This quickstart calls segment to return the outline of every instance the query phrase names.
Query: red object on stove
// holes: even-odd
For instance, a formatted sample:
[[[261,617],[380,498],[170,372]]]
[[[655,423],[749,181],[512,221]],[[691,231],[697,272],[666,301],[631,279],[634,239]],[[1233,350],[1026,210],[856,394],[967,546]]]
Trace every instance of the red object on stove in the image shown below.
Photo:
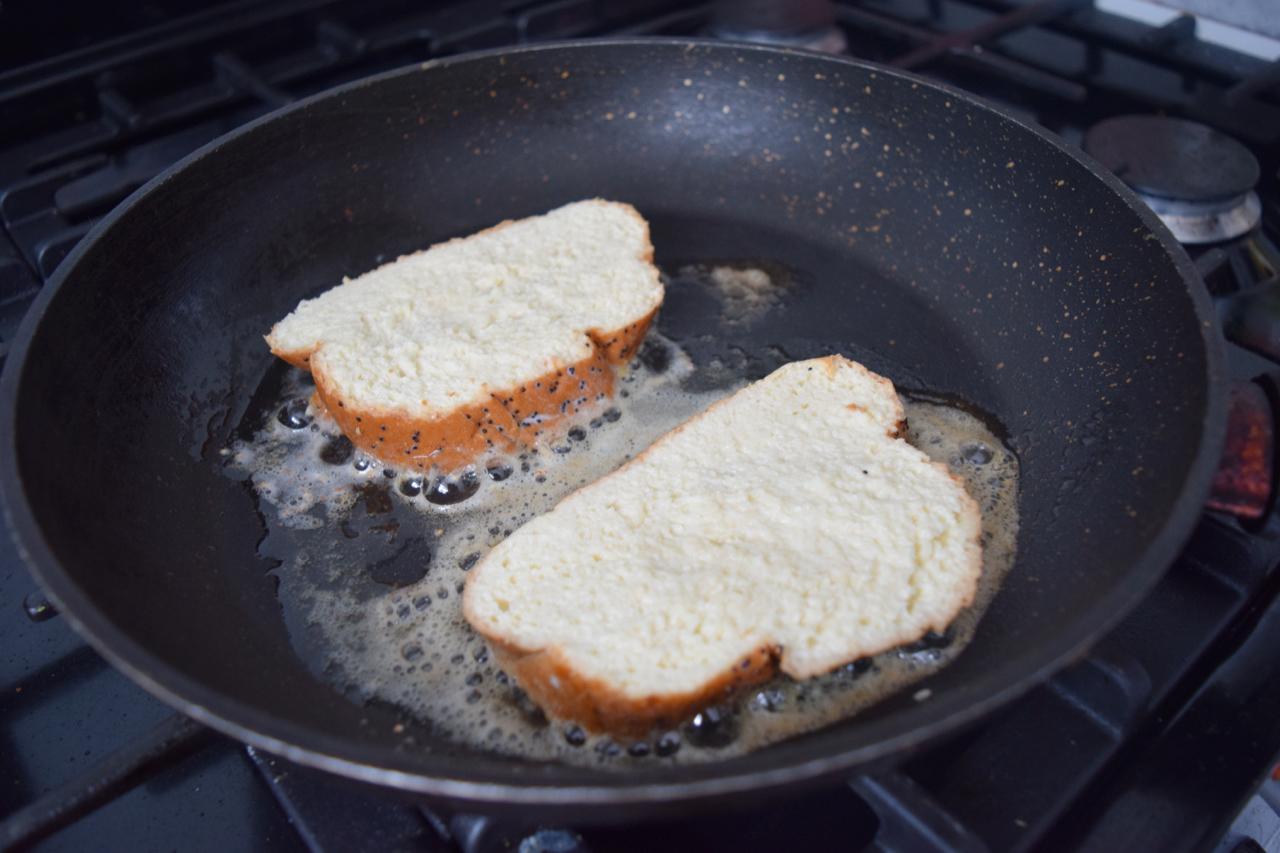
[[[1263,517],[1269,505],[1273,464],[1274,431],[1270,404],[1262,388],[1250,381],[1232,387],[1228,430],[1219,467],[1214,479],[1208,507],[1244,518],[1258,519]]]

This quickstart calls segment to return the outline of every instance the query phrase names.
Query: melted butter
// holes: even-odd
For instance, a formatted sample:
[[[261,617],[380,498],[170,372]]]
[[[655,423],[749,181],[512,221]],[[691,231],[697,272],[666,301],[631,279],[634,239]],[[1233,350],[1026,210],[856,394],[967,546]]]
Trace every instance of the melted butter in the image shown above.
[[[428,503],[407,477],[360,453],[339,465],[323,462],[324,449],[338,439],[335,425],[320,415],[299,430],[274,417],[253,441],[229,448],[230,466],[251,477],[270,532],[259,551],[278,561],[279,597],[294,646],[312,671],[357,702],[386,701],[429,723],[436,733],[473,746],[524,758],[624,768],[640,762],[703,762],[735,756],[849,716],[943,667],[961,653],[1014,557],[1017,525],[1017,460],[977,418],[949,405],[905,398],[909,441],[962,479],[983,513],[984,570],[975,602],[945,632],[799,683],[783,675],[722,707],[710,708],[676,732],[654,732],[646,743],[623,746],[605,737],[587,737],[572,723],[548,720],[495,664],[484,641],[461,617],[461,593],[471,564],[525,521],[552,508],[561,497],[623,464],[662,435],[746,383],[696,393],[698,372],[676,346],[652,333],[647,346],[658,358],[638,359],[620,374],[620,394],[591,413],[573,432],[564,432],[533,452],[481,460],[476,469],[482,485],[472,498],[448,507]],[[311,390],[294,371],[277,407],[299,406]],[[486,475],[489,468],[512,473],[499,481]]]

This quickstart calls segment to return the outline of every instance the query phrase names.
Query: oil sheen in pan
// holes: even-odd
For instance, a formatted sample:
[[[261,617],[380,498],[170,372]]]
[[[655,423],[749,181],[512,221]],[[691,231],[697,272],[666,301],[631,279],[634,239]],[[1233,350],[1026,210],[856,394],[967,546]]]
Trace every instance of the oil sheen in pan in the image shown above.
[[[675,731],[655,732],[642,743],[620,744],[544,716],[490,657],[487,646],[460,615],[460,597],[469,569],[488,549],[572,490],[610,472],[668,431],[744,384],[742,377],[727,382],[723,363],[697,369],[677,346],[653,332],[641,356],[621,372],[620,393],[551,447],[511,457],[491,456],[467,476],[444,482],[422,482],[355,452],[331,422],[307,409],[308,376],[290,367],[276,413],[253,441],[228,448],[229,467],[251,478],[270,532],[258,551],[278,562],[279,597],[294,646],[315,673],[357,702],[392,702],[436,732],[471,746],[533,759],[622,768],[645,762],[701,762],[732,757],[848,716],[946,666],[963,649],[1014,557],[1017,528],[1017,460],[978,418],[950,405],[905,397],[909,441],[962,477],[984,514],[984,571],[977,600],[946,631],[803,682],[782,675],[728,704],[708,709]],[[704,389],[707,369],[717,374],[712,391]],[[726,307],[725,319],[741,320]]]

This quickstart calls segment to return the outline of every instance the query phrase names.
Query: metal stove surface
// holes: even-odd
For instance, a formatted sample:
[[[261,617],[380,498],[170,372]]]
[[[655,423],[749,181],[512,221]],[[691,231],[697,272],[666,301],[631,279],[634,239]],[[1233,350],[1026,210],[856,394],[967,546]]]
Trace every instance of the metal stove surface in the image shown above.
[[[1157,590],[1083,660],[994,717],[884,773],[748,811],[642,826],[562,832],[422,809],[395,797],[261,754],[185,720],[111,669],[61,621],[42,609],[38,591],[7,538],[0,542],[0,850],[524,851],[737,850],[776,849],[921,851],[1214,850],[1280,750],[1280,534],[1280,520],[1246,523],[1209,511]],[[713,5],[659,0],[435,3],[280,0],[173,8],[163,3],[82,24],[72,41],[31,42],[0,74],[0,360],[29,300],[67,252],[104,212],[160,170],[218,134],[290,100],[386,68],[462,50],[543,39],[613,34],[698,34],[710,27]],[[1250,147],[1260,161],[1263,229],[1252,237],[1195,251],[1216,294],[1252,291],[1276,273],[1245,244],[1271,246],[1280,203],[1280,100],[1274,66],[1196,41],[1185,25],[1156,29],[1095,11],[1081,0],[867,0],[834,4],[835,22],[853,54],[946,79],[1029,115],[1075,143],[1093,123],[1115,115],[1165,111],[1212,125]],[[1275,370],[1277,363],[1232,345],[1232,373],[1247,382]]]

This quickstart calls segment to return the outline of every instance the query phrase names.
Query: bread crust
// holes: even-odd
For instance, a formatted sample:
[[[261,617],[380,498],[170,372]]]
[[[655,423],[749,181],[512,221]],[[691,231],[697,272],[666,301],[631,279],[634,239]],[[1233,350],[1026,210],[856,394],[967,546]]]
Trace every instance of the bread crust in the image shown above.
[[[777,674],[778,651],[769,645],[759,648],[744,656],[736,665],[712,678],[691,692],[633,697],[625,694],[605,680],[586,676],[572,666],[558,646],[528,652],[489,637],[496,661],[507,671],[538,706],[555,718],[576,722],[592,734],[607,733],[626,740],[640,740],[654,732],[673,728],[708,707],[730,699],[746,688],[769,680]]]
[[[959,611],[973,602],[983,567],[982,518],[978,504],[944,463],[929,464],[957,485],[963,519],[958,534],[973,544],[967,564],[957,579],[951,604],[933,621],[884,638],[882,642],[805,666],[797,666],[782,646],[762,644],[732,666],[689,692],[631,696],[607,679],[591,677],[576,668],[560,646],[553,643],[541,648],[523,648],[473,610],[470,582],[463,596],[463,613],[468,622],[491,643],[495,657],[535,703],[553,717],[578,724],[593,734],[605,733],[626,740],[639,739],[680,724],[708,706],[727,701],[749,687],[768,681],[781,671],[799,680],[821,675],[843,665],[922,639],[929,630],[943,633]],[[838,355],[809,361],[832,375],[839,367],[852,365],[872,378],[895,402],[895,415],[885,433],[892,439],[903,439],[907,431],[902,403],[891,382]],[[656,443],[610,474],[578,491],[585,494],[627,469],[644,464]],[[725,399],[662,437],[657,444],[668,441],[713,410],[732,403]],[[493,551],[473,569],[473,580],[482,572]]]
[[[612,397],[615,380],[614,367],[625,363],[637,352],[656,317],[662,301],[661,287],[656,304],[646,315],[618,329],[588,329],[583,332],[590,355],[573,363],[554,362],[550,369],[523,382],[506,387],[483,386],[469,401],[448,409],[424,405],[415,412],[396,407],[361,404],[344,396],[324,367],[321,340],[304,349],[283,349],[276,337],[276,328],[265,338],[274,355],[314,375],[316,390],[312,403],[327,410],[357,449],[368,453],[394,469],[427,472],[434,470],[446,473],[471,465],[490,452],[511,452],[563,434],[578,420],[572,417],[585,407]],[[629,204],[595,199],[588,202],[621,209],[645,226],[645,247],[636,257],[650,266],[653,283],[659,283],[646,222]],[[513,226],[517,220],[506,220],[487,229],[437,245],[465,243]]]
[[[320,364],[311,365],[311,352],[272,352],[284,360],[313,374],[316,385],[315,401],[324,406],[357,449],[369,453],[391,468],[427,472],[434,468],[446,472],[465,467],[491,451],[511,452],[564,432],[581,408],[613,396],[616,365],[625,363],[635,354],[657,315],[657,307],[649,315],[618,330],[585,332],[590,341],[591,355],[575,363],[560,365],[518,386],[496,389],[483,386],[481,398],[446,411],[433,411],[425,416],[387,407],[362,406],[344,399]],[[529,422],[530,418],[541,415],[553,418],[550,423]]]

